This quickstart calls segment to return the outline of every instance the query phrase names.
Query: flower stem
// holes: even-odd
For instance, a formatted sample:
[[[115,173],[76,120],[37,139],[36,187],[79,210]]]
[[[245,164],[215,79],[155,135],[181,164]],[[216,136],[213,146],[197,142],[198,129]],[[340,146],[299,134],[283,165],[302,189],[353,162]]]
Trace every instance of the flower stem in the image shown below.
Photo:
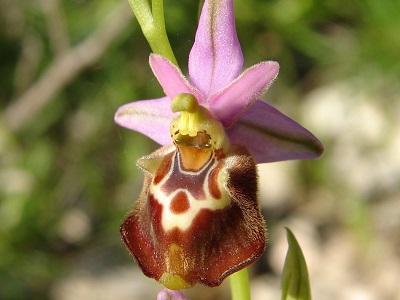
[[[138,21],[143,33],[149,44],[153,52],[157,54],[161,55],[169,60],[174,64],[178,66],[175,56],[173,52],[166,32],[165,25],[164,15],[163,0],[152,0],[152,9],[147,0],[129,0],[129,3]]]
[[[249,282],[248,272],[247,268],[245,268],[229,276],[230,280],[230,284],[232,300],[249,300],[251,299]]]

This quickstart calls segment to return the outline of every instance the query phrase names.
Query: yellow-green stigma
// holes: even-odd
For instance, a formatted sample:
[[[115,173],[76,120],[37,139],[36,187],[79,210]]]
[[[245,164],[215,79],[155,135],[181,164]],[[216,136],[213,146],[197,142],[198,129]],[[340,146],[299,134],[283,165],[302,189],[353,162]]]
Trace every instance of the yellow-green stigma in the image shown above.
[[[212,116],[207,109],[199,105],[196,98],[191,94],[184,93],[178,95],[172,100],[171,109],[174,112],[180,112],[180,115],[173,120],[171,124],[170,133],[175,144],[193,146],[200,149],[207,150],[225,148],[229,145],[224,129],[221,123]]]
[[[198,125],[199,106],[196,99],[193,95],[189,94],[180,94],[173,99],[171,106],[172,111],[181,113],[179,122],[178,127],[181,135],[188,135],[192,137],[196,136],[198,131],[197,125]]]

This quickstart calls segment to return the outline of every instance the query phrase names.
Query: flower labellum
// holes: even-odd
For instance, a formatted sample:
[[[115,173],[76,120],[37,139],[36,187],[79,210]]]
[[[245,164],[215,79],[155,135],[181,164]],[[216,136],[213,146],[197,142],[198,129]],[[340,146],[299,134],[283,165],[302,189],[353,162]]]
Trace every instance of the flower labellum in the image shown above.
[[[171,135],[175,145],[160,148],[148,156],[139,159],[138,164],[145,172],[145,182],[137,204],[121,227],[121,233],[124,241],[145,274],[155,279],[170,289],[183,289],[192,287],[196,282],[209,286],[219,285],[225,277],[238,270],[243,268],[261,256],[265,247],[265,224],[258,206],[258,189],[256,165],[252,156],[244,146],[230,144],[222,125],[210,115],[208,111],[197,104],[197,100],[191,94],[180,94],[172,101],[172,109],[181,113],[171,124]]]

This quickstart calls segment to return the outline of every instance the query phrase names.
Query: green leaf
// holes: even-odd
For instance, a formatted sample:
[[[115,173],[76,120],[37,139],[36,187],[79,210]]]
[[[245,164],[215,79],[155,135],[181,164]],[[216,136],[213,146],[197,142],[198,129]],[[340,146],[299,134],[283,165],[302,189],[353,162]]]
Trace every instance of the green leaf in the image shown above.
[[[311,292],[309,279],[307,267],[301,248],[292,232],[286,227],[287,233],[287,238],[289,246],[285,261],[282,277],[282,293],[281,300],[311,300]]]

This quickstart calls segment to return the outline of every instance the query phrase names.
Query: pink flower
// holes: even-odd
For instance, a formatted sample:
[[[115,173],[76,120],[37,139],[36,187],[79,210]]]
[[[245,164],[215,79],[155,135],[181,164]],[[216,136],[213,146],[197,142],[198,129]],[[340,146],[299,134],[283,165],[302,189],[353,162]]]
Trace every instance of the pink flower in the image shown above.
[[[245,145],[259,163],[296,159],[312,159],[320,156],[323,151],[323,146],[316,137],[300,125],[271,106],[258,99],[266,91],[278,74],[279,66],[277,62],[265,61],[251,67],[240,74],[243,64],[243,57],[240,45],[236,33],[232,0],[210,1],[206,0],[204,5],[195,39],[189,58],[189,81],[184,76],[180,70],[164,57],[154,54],[150,54],[150,66],[164,90],[166,97],[129,103],[119,108],[115,116],[115,122],[124,127],[143,133],[162,145],[172,144],[169,132],[169,124],[176,114],[172,113],[170,108],[171,100],[181,93],[189,93],[195,96],[199,104],[208,109],[223,125],[231,143]]]
[[[229,275],[249,265],[261,256],[264,250],[266,237],[265,224],[258,205],[258,186],[256,162],[260,163],[291,159],[316,158],[322,153],[323,147],[316,137],[298,124],[272,107],[258,99],[267,89],[278,74],[278,63],[270,61],[262,62],[240,73],[243,65],[243,57],[236,33],[232,0],[206,0],[201,15],[194,45],[189,56],[189,81],[184,77],[179,69],[162,56],[150,54],[150,66],[164,90],[166,97],[150,100],[134,102],[123,106],[116,113],[115,120],[120,125],[143,133],[164,146],[151,154],[138,160],[138,166],[144,171],[145,177],[143,188],[138,200],[121,227],[122,239],[146,276],[156,279],[170,289],[190,288],[198,282],[210,286],[217,286]]]
[[[157,296],[157,300],[187,300],[187,299],[184,294],[180,291],[176,291],[167,289],[163,289],[162,292],[161,290]]]

